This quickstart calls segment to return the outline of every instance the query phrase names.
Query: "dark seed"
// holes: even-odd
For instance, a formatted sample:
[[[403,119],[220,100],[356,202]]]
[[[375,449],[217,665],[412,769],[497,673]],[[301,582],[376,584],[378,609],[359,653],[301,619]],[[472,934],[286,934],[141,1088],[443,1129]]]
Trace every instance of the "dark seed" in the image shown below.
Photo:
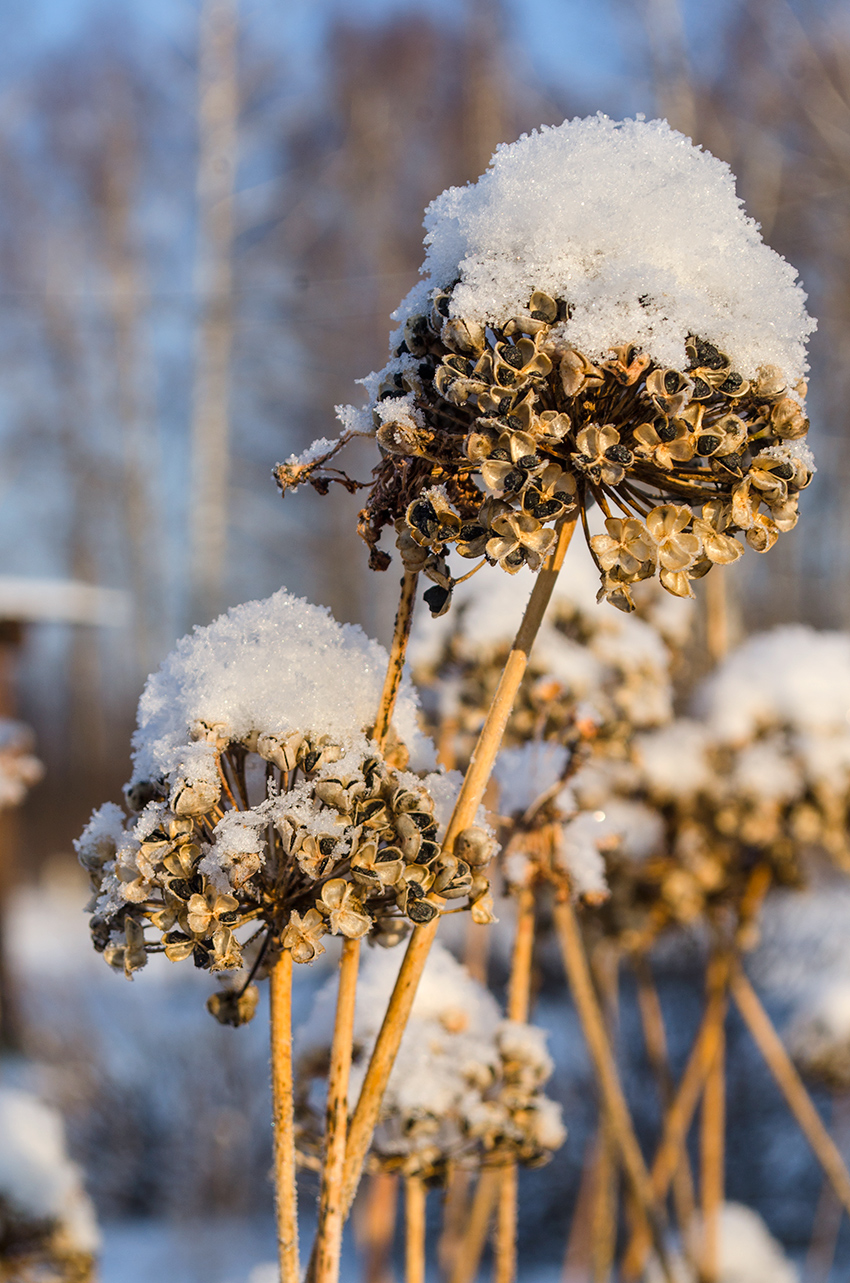
[[[674,371],[668,371],[665,376],[664,383],[666,392],[671,395],[679,391],[680,385],[680,375]]]
[[[539,310],[533,310],[530,314],[533,319],[543,322],[548,322],[549,318],[547,313]]]
[[[517,431],[522,429],[522,422],[518,416],[511,414],[507,416],[506,425],[510,428]]]
[[[423,379],[430,379],[433,374],[433,368],[431,364],[427,362],[421,362],[418,368],[419,376]]]
[[[605,452],[605,457],[610,461],[618,463],[628,467],[633,461],[633,455],[631,450],[623,444],[619,443],[611,446]]]
[[[501,359],[515,370],[521,369],[524,363],[522,356],[517,347],[507,347],[502,350],[501,354]]]
[[[408,885],[408,897],[415,900],[420,899],[425,896],[425,892],[421,885],[417,882],[410,882]]]
[[[474,523],[468,523],[461,526],[459,537],[462,542],[473,542],[487,533],[481,525]]]
[[[504,560],[507,565],[514,566],[521,566],[525,560],[525,554],[521,547],[506,555]]]
[[[506,416],[512,405],[512,398],[506,397],[499,400],[497,408],[499,414]]]
[[[405,385],[403,377],[400,373],[396,373],[393,378],[394,383],[396,388],[401,391],[405,391]]]
[[[726,360],[715,346],[697,337],[694,344],[696,351],[698,364],[713,370],[721,369],[727,364]]]
[[[733,395],[740,390],[744,382],[743,378],[738,372],[731,372],[720,387],[720,391],[727,394]]]
[[[409,513],[408,520],[411,525],[422,533],[427,538],[431,538],[437,531],[439,522],[436,510],[430,500],[420,500],[412,505]]]
[[[305,755],[303,764],[306,772],[309,773],[316,767],[321,757],[321,750],[312,750]]]
[[[500,372],[501,385],[509,388],[514,386],[516,382],[516,376],[511,368],[506,369],[504,367]]]
[[[537,519],[542,521],[548,518],[559,514],[562,510],[564,506],[563,501],[554,498],[540,504],[534,509],[533,514]]]
[[[676,429],[668,422],[656,427],[656,433],[660,440],[666,443],[675,439],[676,435]]]
[[[193,961],[196,968],[202,969],[209,967],[209,955],[206,949],[197,944],[193,950]]]
[[[443,295],[436,301],[436,310],[444,317],[448,318],[449,308],[449,296]]]
[[[435,584],[422,595],[428,605],[432,616],[438,616],[445,606],[451,595],[450,591]]]
[[[783,480],[788,481],[792,479],[794,475],[794,469],[789,463],[782,463],[780,466],[773,469],[774,475]]]
[[[696,399],[702,399],[710,395],[711,389],[709,383],[698,377],[693,380],[693,389],[692,396]]]
[[[422,865],[429,865],[438,857],[440,848],[436,843],[424,840],[416,857],[415,863]]]
[[[431,921],[437,916],[438,912],[437,907],[425,900],[420,900],[408,905],[408,917],[414,922],[421,925]]]
[[[187,879],[172,879],[168,885],[168,889],[181,900],[187,901],[194,892],[191,883]]]
[[[706,457],[712,454],[721,444],[721,439],[717,436],[709,434],[705,434],[698,438],[696,446],[696,451],[698,455]]]
[[[522,488],[525,482],[525,478],[522,473],[515,469],[508,473],[503,482],[503,490],[510,492],[514,492]]]
[[[236,909],[232,911],[228,911],[219,915],[219,921],[225,925],[230,925],[238,921],[239,913]]]
[[[319,840],[318,844],[321,854],[324,856],[328,856],[332,854],[336,843],[335,839],[328,837],[324,837]]]
[[[538,460],[536,455],[528,455],[520,458],[517,463],[518,467],[525,470],[531,470],[537,466]]]
[[[402,341],[402,342],[396,350],[395,357],[399,357],[410,352],[406,342]]]
[[[553,498],[564,505],[568,505],[572,503],[572,496],[565,492],[555,492]]]
[[[489,457],[493,460],[506,462],[510,460],[510,455],[508,451],[502,448],[496,448],[491,453]]]
[[[167,933],[164,937],[165,943],[170,944],[181,943],[186,941],[190,938],[181,931],[174,930]]]

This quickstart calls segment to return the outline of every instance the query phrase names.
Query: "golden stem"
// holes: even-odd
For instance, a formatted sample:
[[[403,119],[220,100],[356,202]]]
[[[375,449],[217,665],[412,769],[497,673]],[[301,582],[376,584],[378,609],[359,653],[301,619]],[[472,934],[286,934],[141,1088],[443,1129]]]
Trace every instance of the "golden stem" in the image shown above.
[[[425,1283],[426,1211],[426,1185],[420,1176],[406,1176],[405,1181],[405,1283]]]
[[[844,1208],[850,1213],[850,1176],[839,1151],[826,1129],[799,1075],[760,1001],[739,965],[734,971],[731,982],[732,994],[740,1012],[787,1102]]]
[[[388,734],[402,676],[405,656],[412,622],[416,586],[418,581],[418,572],[405,571],[401,583],[401,594],[395,620],[393,637],[385,680],[372,737],[382,749]]]
[[[497,1167],[492,1166],[482,1168],[479,1177],[469,1214],[466,1232],[457,1252],[448,1283],[474,1283],[483,1251],[491,1218],[498,1199],[501,1185],[502,1171]]]
[[[574,517],[561,523],[555,550],[538,574],[497,690],[475,748],[449,822],[443,844],[444,851],[451,852],[457,834],[474,822],[496,758],[506,723],[526,668],[531,647],[539,629],[575,526]],[[410,1013],[418,984],[439,925],[439,915],[428,924],[414,929],[375,1045],[351,1122],[346,1156],[345,1205],[349,1207],[353,1199],[385,1090]]]
[[[700,1136],[702,1226],[701,1272],[704,1283],[718,1283],[720,1255],[720,1216],[724,1195],[725,1127],[725,1033],[722,1022],[718,1027],[714,1052],[706,1080],[703,1097]],[[726,967],[718,967],[716,960],[712,958],[708,973],[709,1002],[715,992],[725,992]]]
[[[615,1254],[617,1231],[617,1189],[618,1169],[616,1145],[607,1117],[600,1118],[591,1219],[592,1228],[591,1249],[591,1283],[608,1283]]]
[[[730,627],[727,576],[722,573],[710,573],[705,580],[706,642],[709,657],[714,663],[718,663],[726,657],[729,649]]]
[[[643,953],[631,957],[637,979],[637,996],[648,1059],[656,1076],[662,1105],[665,1111],[670,1110],[674,1097],[674,1086],[670,1068],[666,1034],[660,1001],[648,960]],[[673,1194],[677,1219],[682,1236],[686,1238],[693,1221],[695,1206],[694,1183],[687,1152],[683,1149],[673,1177]]]
[[[688,1131],[721,1037],[726,1007],[725,989],[720,985],[720,966],[728,967],[728,959],[718,959],[717,989],[713,989],[687,1065],[674,1098],[665,1116],[661,1140],[651,1170],[652,1193],[656,1203],[661,1205],[666,1196],[674,1174],[680,1162]],[[645,1229],[637,1226],[624,1258],[623,1275],[625,1279],[637,1278],[643,1270],[651,1244]]]
[[[397,1174],[379,1171],[372,1174],[369,1179],[368,1197],[363,1203],[356,1230],[358,1246],[362,1248],[365,1257],[364,1268],[364,1283],[393,1283],[393,1273],[391,1263],[395,1226],[399,1179]]]
[[[343,938],[339,967],[339,985],[329,1069],[324,1160],[319,1201],[319,1212],[314,1274],[315,1283],[338,1283],[345,1210],[343,1206],[342,1195],[348,1110],[348,1086],[351,1062],[360,944],[359,939]]]
[[[663,1239],[663,1212],[660,1204],[655,1204],[650,1179],[634,1130],[605,1028],[604,1020],[593,985],[578,923],[569,900],[565,897],[555,901],[553,914],[566,972],[602,1098],[602,1106],[616,1146],[627,1183],[633,1195],[639,1228],[644,1221],[657,1251],[665,1277],[670,1277],[667,1251]]]
[[[495,1266],[494,1271],[494,1283],[515,1283],[517,1270],[517,1225],[518,1169],[515,1161],[507,1164],[502,1171],[500,1181],[497,1208],[496,1231],[494,1247]]]
[[[284,949],[270,971],[272,1104],[273,1109],[274,1161],[277,1231],[280,1277],[281,1283],[299,1283],[298,1231],[293,1101],[293,1075],[291,1045],[291,1004],[292,954]]]

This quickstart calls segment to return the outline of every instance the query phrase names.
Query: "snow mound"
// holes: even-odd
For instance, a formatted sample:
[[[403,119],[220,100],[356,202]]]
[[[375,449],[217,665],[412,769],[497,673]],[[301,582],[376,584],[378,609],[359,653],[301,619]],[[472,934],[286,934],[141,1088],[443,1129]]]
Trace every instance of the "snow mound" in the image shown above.
[[[401,322],[424,309],[429,290],[454,284],[450,314],[497,326],[524,310],[534,289],[568,301],[571,312],[556,334],[593,358],[626,341],[636,344],[661,365],[685,368],[685,337],[695,334],[723,349],[743,376],[752,378],[763,365],[778,365],[793,382],[806,370],[805,343],[815,324],[805,312],[805,296],[792,266],[762,242],[758,225],[744,213],[730,168],[661,120],[612,120],[602,114],[535,131],[497,149],[487,171],[475,184],[447,189],[429,207],[425,217],[427,254],[422,270],[425,279],[412,290],[395,315]]]

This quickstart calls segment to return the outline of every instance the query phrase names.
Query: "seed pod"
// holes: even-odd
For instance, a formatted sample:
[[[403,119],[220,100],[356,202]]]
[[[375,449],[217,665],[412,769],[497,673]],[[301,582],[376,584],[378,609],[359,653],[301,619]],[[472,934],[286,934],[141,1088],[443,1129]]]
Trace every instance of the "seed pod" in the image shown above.
[[[297,765],[299,751],[304,741],[303,735],[296,731],[284,736],[265,733],[258,736],[256,751],[265,760],[270,761],[282,771],[287,772],[293,769]]]
[[[233,1027],[238,1027],[249,1022],[255,1014],[259,998],[259,991],[256,985],[250,983],[242,992],[226,989],[212,995],[207,1000],[207,1009],[219,1023]]]
[[[464,861],[472,868],[484,867],[492,858],[496,849],[496,843],[492,836],[483,828],[476,826],[470,826],[459,833],[454,844],[454,852],[456,856]]]
[[[203,781],[191,781],[179,778],[172,787],[169,797],[169,807],[179,816],[199,816],[204,814],[218,803],[221,792],[221,784],[219,780]]]

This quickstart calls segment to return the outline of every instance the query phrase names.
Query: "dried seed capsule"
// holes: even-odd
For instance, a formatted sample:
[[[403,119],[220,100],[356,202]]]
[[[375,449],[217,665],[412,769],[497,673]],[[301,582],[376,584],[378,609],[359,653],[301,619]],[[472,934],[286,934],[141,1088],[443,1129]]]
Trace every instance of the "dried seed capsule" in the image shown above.
[[[496,849],[496,842],[487,831],[477,826],[470,826],[459,833],[454,844],[454,853],[471,867],[475,868],[484,867],[492,858]]]

